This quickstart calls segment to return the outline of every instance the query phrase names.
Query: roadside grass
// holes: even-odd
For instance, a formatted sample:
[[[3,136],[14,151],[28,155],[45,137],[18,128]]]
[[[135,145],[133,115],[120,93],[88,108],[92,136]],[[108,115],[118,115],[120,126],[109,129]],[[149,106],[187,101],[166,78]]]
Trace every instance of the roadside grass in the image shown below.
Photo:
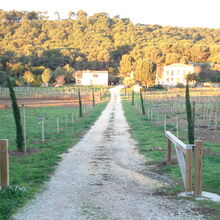
[[[146,162],[153,171],[160,173],[167,176],[171,178],[174,182],[170,187],[164,189],[167,195],[175,195],[180,192],[184,189],[182,182],[179,166],[177,164],[169,165],[165,165],[167,150],[167,140],[164,134],[164,128],[155,125],[148,120],[146,116],[143,116],[134,109],[131,105],[131,101],[123,101],[123,109],[125,113],[126,118],[131,128],[131,134],[134,139],[138,142],[139,151],[146,157]],[[220,156],[215,155],[211,155],[205,154],[203,160],[203,191],[211,192],[215,193],[220,194]],[[204,209],[213,209],[218,213],[218,217],[220,217],[220,204],[215,202],[207,201],[197,201],[202,204]],[[211,144],[207,145],[209,149],[212,145]],[[176,156],[174,150],[172,156]],[[206,143],[203,144],[206,150]],[[186,139],[182,141],[186,143]],[[184,134],[180,134],[181,136]]]
[[[68,152],[68,149],[77,143],[86,131],[96,120],[106,106],[106,102],[96,105],[92,111],[87,113],[83,118],[75,120],[73,126],[68,120],[67,129],[66,127],[66,123],[65,119],[60,126],[62,128],[59,134],[56,133],[55,120],[53,126],[49,124],[45,127],[46,131],[44,144],[41,141],[41,133],[39,126],[38,115],[43,115],[54,120],[54,116],[68,114],[73,111],[73,109],[64,107],[48,107],[31,109],[27,109],[27,115],[32,115],[32,120],[29,126],[27,135],[29,136],[28,140],[27,149],[32,150],[32,153],[25,155],[10,155],[10,185],[13,187],[7,187],[0,192],[0,219],[6,220],[10,219],[12,215],[30,199],[33,198],[34,194],[41,189],[45,181],[49,180],[52,173],[55,169],[58,162],[62,159],[61,154]],[[0,117],[4,117],[7,118],[7,123],[3,126],[1,123],[0,137],[4,139],[9,138],[10,143],[9,147],[9,151],[15,151],[14,133],[15,131],[9,123],[14,124],[12,116],[10,121],[8,116],[11,115],[11,109],[2,109],[0,112]],[[22,190],[23,186],[27,190]]]

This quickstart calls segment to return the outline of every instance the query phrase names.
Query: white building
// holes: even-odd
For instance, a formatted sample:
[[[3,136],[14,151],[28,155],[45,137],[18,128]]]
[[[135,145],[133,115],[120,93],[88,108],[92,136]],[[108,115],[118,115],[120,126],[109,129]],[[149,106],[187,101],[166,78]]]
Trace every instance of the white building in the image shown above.
[[[187,75],[195,72],[196,66],[195,66],[192,64],[186,65],[188,64],[175,63],[164,67],[162,75],[163,76],[159,79],[158,80],[159,84],[166,86],[175,86],[179,83],[186,85],[186,79]]]
[[[77,71],[75,75],[76,85],[102,85],[107,86],[108,84],[108,71],[104,71],[88,70],[85,70],[81,71]]]

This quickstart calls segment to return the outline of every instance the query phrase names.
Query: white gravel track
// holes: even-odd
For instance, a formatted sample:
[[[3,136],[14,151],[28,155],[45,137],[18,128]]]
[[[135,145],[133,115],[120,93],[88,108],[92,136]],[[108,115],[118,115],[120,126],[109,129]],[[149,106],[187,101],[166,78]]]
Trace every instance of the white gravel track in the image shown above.
[[[114,220],[186,220],[203,219],[199,216],[190,209],[196,206],[191,202],[184,200],[178,200],[162,196],[157,196],[151,195],[160,187],[165,184],[162,177],[158,176],[146,171],[145,160],[138,152],[135,141],[131,137],[129,131],[129,127],[124,116],[121,104],[119,93],[120,88],[117,87],[111,90],[111,99],[108,105],[94,125],[87,133],[80,142],[70,149],[68,153],[64,155],[54,174],[46,185],[44,191],[36,195],[35,199],[29,203],[13,217],[17,220],[81,220],[88,219],[97,220],[101,219]]]

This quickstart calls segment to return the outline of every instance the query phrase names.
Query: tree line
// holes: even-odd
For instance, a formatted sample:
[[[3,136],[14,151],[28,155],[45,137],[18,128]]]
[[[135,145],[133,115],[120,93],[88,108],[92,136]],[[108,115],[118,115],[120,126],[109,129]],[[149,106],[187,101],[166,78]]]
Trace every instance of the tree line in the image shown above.
[[[17,85],[21,85],[29,79],[33,85],[39,85],[42,81],[42,75],[46,69],[50,74],[50,82],[54,82],[57,77],[62,75],[66,82],[71,82],[73,73],[79,70],[87,69],[96,70],[108,70],[110,74],[110,81],[115,82],[121,77],[128,77],[133,70],[135,79],[141,81],[149,81],[155,79],[155,65],[159,71],[161,66],[179,62],[184,63],[194,62],[199,63],[211,63],[211,72],[205,72],[205,78],[214,81],[220,81],[220,29],[196,28],[186,28],[167,26],[139,24],[133,24],[129,18],[121,18],[118,16],[110,17],[106,12],[96,13],[90,16],[83,10],[76,12],[70,11],[65,19],[60,19],[59,12],[56,12],[57,20],[50,20],[46,12],[8,11],[0,10],[0,83],[4,82],[4,78],[5,74],[13,78]],[[150,72],[146,80],[146,73],[141,74],[147,67]]]

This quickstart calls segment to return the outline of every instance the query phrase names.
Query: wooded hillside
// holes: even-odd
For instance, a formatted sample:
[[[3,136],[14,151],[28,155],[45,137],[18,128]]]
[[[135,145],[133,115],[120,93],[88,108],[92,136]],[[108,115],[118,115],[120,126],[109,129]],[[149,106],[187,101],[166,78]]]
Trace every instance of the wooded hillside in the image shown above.
[[[116,75],[120,72],[120,76],[128,76],[131,71],[135,71],[136,65],[146,58],[154,62],[157,66],[179,62],[185,63],[190,62],[206,63],[207,62],[220,64],[220,29],[171,27],[167,26],[138,24],[134,24],[127,18],[121,18],[117,16],[110,18],[107,13],[98,13],[88,16],[86,12],[81,10],[76,13],[70,12],[67,19],[63,20],[59,20],[59,14],[57,11],[57,21],[49,20],[46,13],[38,12],[13,11],[7,12],[0,9],[0,78],[4,71],[11,76],[18,78],[23,75],[25,71],[31,71],[36,80],[40,80],[39,75],[48,67],[52,72],[59,71],[73,72],[77,70],[87,69],[100,70],[108,70],[112,75]],[[213,71],[220,70],[217,64]]]

